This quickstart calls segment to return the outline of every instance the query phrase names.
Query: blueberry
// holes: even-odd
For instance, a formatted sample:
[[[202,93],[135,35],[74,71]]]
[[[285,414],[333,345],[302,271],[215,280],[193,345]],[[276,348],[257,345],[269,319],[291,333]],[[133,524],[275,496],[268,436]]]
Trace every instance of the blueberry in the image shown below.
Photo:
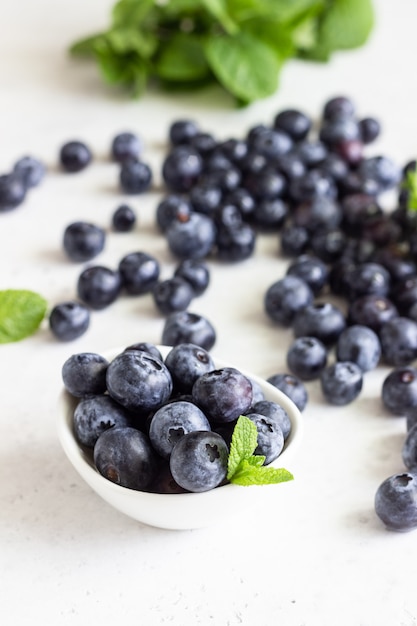
[[[309,233],[307,228],[291,223],[287,223],[281,231],[281,236],[280,240],[281,250],[284,256],[293,257],[297,257],[306,252],[309,244]]]
[[[188,308],[194,296],[194,293],[189,282],[178,276],[174,276],[167,279],[157,282],[152,291],[153,298],[156,306],[160,313],[164,315],[168,315],[175,312],[184,311]]]
[[[77,287],[77,293],[79,298],[92,309],[99,310],[103,309],[113,303],[117,298],[120,292],[122,284],[120,273],[104,266],[91,266],[82,271],[78,278]]]
[[[348,404],[355,400],[362,390],[363,382],[363,373],[359,366],[355,363],[348,361],[337,361],[337,362],[324,368],[320,376],[321,388],[324,396],[329,403],[340,406]]]
[[[123,204],[116,208],[112,216],[112,220],[111,220],[113,229],[117,232],[129,232],[133,229],[135,225],[137,220],[136,215],[133,209],[129,205]]]
[[[282,451],[284,446],[284,436],[282,430],[275,420],[272,419],[265,415],[251,412],[252,413],[246,413],[246,417],[250,419],[256,426],[257,430],[257,446],[254,452],[255,455],[264,456],[265,458],[264,465],[268,465],[278,458]]]
[[[38,186],[44,178],[46,171],[45,165],[38,159],[31,156],[24,156],[16,162],[13,168],[14,173],[21,179],[26,189]]]
[[[234,367],[224,367],[206,373],[198,377],[193,386],[192,391],[192,396],[193,400],[201,409],[209,419],[210,423],[215,422],[231,422],[249,410],[252,404],[253,396],[252,384],[248,378]]]
[[[322,142],[332,148],[343,142],[360,139],[360,131],[358,122],[354,119],[349,117],[343,117],[332,120],[326,120],[321,127],[319,133],[319,137]]]
[[[324,143],[319,140],[311,140],[313,141],[303,140],[297,143],[293,151],[296,156],[302,161],[307,168],[314,168],[320,165],[327,157],[329,153],[328,149]]]
[[[360,120],[359,123],[360,136],[364,144],[369,144],[376,140],[380,134],[381,130],[381,126],[380,121],[373,117],[367,117]]]
[[[151,292],[157,284],[160,273],[160,266],[159,262],[154,256],[144,252],[139,251],[127,254],[120,260],[118,268],[120,275],[122,284],[127,293],[134,295],[139,295]]]
[[[86,168],[90,163],[92,159],[92,154],[89,147],[82,141],[75,140],[65,143],[61,148],[59,154],[59,160],[63,170],[70,173],[76,173]]]
[[[224,204],[229,205],[235,206],[240,213],[243,219],[250,219],[253,214],[256,205],[255,200],[248,190],[243,187],[238,187],[227,194],[224,198]]]
[[[411,366],[395,367],[385,378],[382,385],[381,398],[384,406],[392,413],[396,415],[403,415],[417,406],[417,369]]]
[[[209,286],[210,278],[210,271],[206,263],[201,260],[189,259],[185,259],[179,263],[174,272],[175,276],[180,277],[188,282],[192,288],[194,296],[202,295]]]
[[[254,224],[258,229],[262,229],[266,231],[275,231],[281,229],[288,215],[288,205],[282,198],[273,198],[269,199],[263,199],[256,203],[255,207],[251,216]]]
[[[169,129],[169,140],[173,145],[188,144],[192,138],[196,136],[200,132],[197,123],[192,120],[175,120],[171,125]]]
[[[301,336],[294,340],[287,350],[287,364],[292,373],[303,381],[313,380],[319,377],[327,362],[327,350],[323,342],[315,337],[309,336]]]
[[[63,248],[70,259],[76,262],[84,262],[92,259],[102,252],[104,248],[106,240],[105,231],[100,227],[91,223],[83,221],[78,221],[70,224],[65,228],[63,238]]]
[[[10,173],[1,175],[0,176],[0,212],[4,212],[12,210],[18,207],[25,200],[26,194],[26,187],[21,178],[15,173]]]
[[[389,477],[380,484],[376,492],[375,499],[375,511],[377,515],[385,525],[387,529],[395,531],[409,531],[417,528],[417,479],[414,473],[404,472]]]
[[[379,332],[383,360],[388,364],[396,366],[408,365],[417,358],[417,322],[405,317],[396,317],[383,324]]]
[[[316,302],[308,304],[302,309],[297,312],[293,321],[293,330],[295,337],[308,336],[312,336],[321,340],[326,346],[330,346],[336,342],[338,337],[347,325],[345,317],[339,307],[329,302]]]
[[[157,457],[146,435],[137,429],[130,427],[118,427],[107,430],[100,435],[94,447],[94,461],[99,473],[112,482],[127,488],[137,490],[146,490],[154,480],[158,469]]]
[[[187,143],[198,151],[202,157],[206,157],[212,154],[217,146],[217,141],[211,133],[199,131],[191,137]]]
[[[253,412],[264,416],[268,418],[278,425],[283,433],[284,441],[288,438],[291,432],[291,421],[287,412],[281,405],[273,401],[263,399],[253,403],[251,410]]]
[[[90,448],[93,448],[100,434],[109,428],[128,426],[132,425],[132,418],[128,412],[108,395],[94,395],[80,400],[75,408],[73,416],[73,425],[75,437],[80,444]]]
[[[175,481],[182,487],[188,491],[195,492],[203,492],[219,486],[225,479],[227,474],[228,448],[224,440],[218,433],[207,431],[195,431],[182,436],[173,449],[170,458],[170,468]]]
[[[221,153],[225,155],[232,163],[239,165],[248,153],[248,144],[246,140],[242,139],[231,138],[223,141],[218,146]]]
[[[358,167],[358,173],[361,178],[366,180],[370,179],[376,182],[381,191],[385,191],[392,188],[399,183],[401,177],[401,173],[399,168],[392,160],[387,157],[381,156],[366,158],[362,160]]]
[[[397,309],[393,303],[389,298],[379,295],[371,294],[362,296],[349,303],[348,312],[348,320],[350,324],[357,324],[367,326],[373,330],[378,334],[383,325],[390,320],[396,318],[399,314]]]
[[[327,282],[329,272],[326,264],[317,257],[310,254],[299,255],[297,259],[290,263],[287,269],[287,275],[297,276],[307,283],[316,297],[323,289]]]
[[[323,119],[328,120],[333,120],[343,118],[351,118],[355,116],[355,105],[349,97],[343,96],[335,96],[326,102],[323,108]]]
[[[209,352],[200,346],[190,343],[181,343],[170,350],[165,359],[165,364],[171,374],[175,390],[184,393],[190,393],[195,382],[201,375],[215,369],[215,364]]]
[[[53,307],[49,315],[49,327],[55,337],[62,341],[71,341],[83,335],[89,327],[90,321],[90,310],[84,305],[76,301],[66,301],[58,304]]]
[[[113,139],[111,145],[111,158],[115,161],[121,163],[130,160],[137,160],[142,152],[142,142],[136,134],[131,132],[123,132],[116,135]]]
[[[196,405],[191,402],[183,401],[176,401],[164,405],[155,412],[150,422],[149,435],[151,443],[160,456],[164,458],[169,458],[173,448],[180,438],[189,432],[200,431],[210,431],[211,429],[209,422],[204,414]]]
[[[143,351],[160,360],[163,361],[162,355],[160,351],[155,344],[148,342],[140,342],[131,344],[125,348],[125,351],[136,350]]]
[[[119,181],[121,189],[123,192],[131,195],[143,193],[151,187],[153,176],[150,166],[146,163],[138,161],[126,161],[121,164],[119,176]]]
[[[387,296],[389,293],[391,280],[389,272],[381,264],[373,262],[365,262],[357,265],[349,274],[348,280],[349,298],[355,299],[363,295],[376,294],[376,295]]]
[[[183,343],[192,343],[202,347],[208,351],[212,348],[216,340],[216,332],[213,326],[209,320],[201,315],[187,311],[184,311],[171,314],[167,317],[163,328],[162,337],[162,344],[170,346],[174,346]]]
[[[415,473],[417,472],[417,426],[415,423],[408,431],[402,447],[402,459],[404,464],[407,469]]]
[[[275,116],[273,125],[276,130],[280,130],[286,133],[295,141],[299,141],[305,139],[310,131],[312,123],[310,118],[307,115],[300,111],[295,109],[286,109],[281,111]]]
[[[106,381],[109,394],[118,402],[128,409],[142,414],[158,408],[169,399],[173,388],[171,375],[163,362],[144,351],[136,350],[131,350],[120,353],[110,363],[107,370]]]
[[[91,395],[101,394],[106,391],[106,378],[108,363],[107,359],[96,353],[86,352],[70,355],[64,363],[62,367],[62,380],[67,391],[72,395],[79,398]]]
[[[267,315],[274,321],[287,326],[293,322],[295,315],[309,304],[313,302],[314,295],[311,289],[304,280],[296,276],[287,275],[283,278],[273,283],[267,290],[264,297],[264,308]]]
[[[167,194],[158,204],[156,210],[156,221],[159,228],[162,232],[165,232],[171,223],[178,219],[183,220],[187,219],[192,210],[190,202],[181,196],[174,194]]]
[[[249,144],[251,149],[269,159],[274,158],[289,152],[293,146],[293,142],[289,134],[281,130],[264,127],[265,128],[260,128],[258,132],[249,137]]]
[[[348,239],[343,231],[340,227],[329,227],[331,228],[318,229],[311,234],[310,241],[311,253],[325,264],[334,264],[340,259],[346,251]],[[331,269],[326,268],[326,275],[328,279]]]
[[[243,182],[244,186],[256,200],[269,200],[284,196],[287,185],[284,175],[279,172],[274,168],[270,166],[266,166],[259,172],[246,175]]]
[[[340,227],[342,219],[342,210],[339,202],[332,198],[325,195],[310,196],[297,203],[291,215],[294,224],[305,227],[310,233],[314,233],[325,228],[327,229]]]
[[[276,373],[267,378],[267,382],[282,392],[291,399],[301,413],[305,408],[308,401],[308,392],[305,386],[301,380],[292,374],[283,372],[285,373]]]
[[[196,184],[191,190],[189,196],[189,200],[194,210],[198,212],[203,213],[209,216],[212,216],[221,203],[223,194],[221,188],[211,182],[204,182],[204,181]]]
[[[336,356],[338,361],[350,361],[356,363],[364,372],[372,370],[378,365],[381,355],[381,346],[378,336],[371,328],[361,325],[353,325],[348,327],[339,335],[336,346]]]
[[[195,185],[203,170],[203,160],[199,153],[192,147],[185,145],[180,145],[173,148],[165,158],[162,167],[162,176],[165,183],[171,191],[182,193],[187,192]]]
[[[227,227],[225,224],[218,227],[216,239],[216,248],[215,252],[218,259],[228,262],[235,262],[242,261],[251,257],[254,253],[256,242],[256,233],[253,227],[246,223],[242,223],[235,226]]]
[[[207,257],[212,250],[216,237],[216,230],[214,222],[210,217],[195,212],[186,217],[176,218],[168,227],[165,233],[169,249],[177,257],[181,259],[201,259]]]

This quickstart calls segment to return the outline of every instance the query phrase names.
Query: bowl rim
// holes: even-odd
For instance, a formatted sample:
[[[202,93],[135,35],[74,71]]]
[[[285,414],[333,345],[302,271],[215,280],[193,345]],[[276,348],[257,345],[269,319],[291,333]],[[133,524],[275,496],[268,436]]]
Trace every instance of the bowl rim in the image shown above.
[[[96,468],[87,450],[78,443],[74,435],[72,425],[72,417],[73,411],[80,398],[74,397],[63,387],[58,397],[57,435],[61,445],[68,459],[74,468],[91,488],[114,507],[131,516],[121,505],[124,497],[132,503],[137,501],[138,509],[143,508],[142,513],[134,516],[137,520],[149,524],[145,511],[148,506],[165,505],[168,501],[173,504],[180,502],[198,508],[199,501],[203,500],[206,508],[210,501],[217,501],[221,493],[229,496],[247,490],[239,485],[229,483],[207,491],[195,493],[164,494],[145,491],[138,491],[113,483],[100,474]],[[212,354],[216,369],[227,367],[233,367],[237,369],[260,386],[266,395],[274,395],[274,400],[286,410],[291,420],[291,430],[280,455],[269,467],[284,467],[287,461],[299,446],[303,428],[300,412],[290,398],[264,379]],[[118,354],[124,351],[125,347],[116,347],[100,352],[101,356],[110,361]],[[197,524],[188,525],[176,524],[173,520],[163,525],[151,523],[151,525],[167,528],[196,528]],[[166,355],[173,346],[156,345],[165,360]],[[119,501],[119,506],[114,505],[114,500]],[[251,486],[251,490],[258,488],[261,486]],[[132,504],[127,509],[132,509]]]

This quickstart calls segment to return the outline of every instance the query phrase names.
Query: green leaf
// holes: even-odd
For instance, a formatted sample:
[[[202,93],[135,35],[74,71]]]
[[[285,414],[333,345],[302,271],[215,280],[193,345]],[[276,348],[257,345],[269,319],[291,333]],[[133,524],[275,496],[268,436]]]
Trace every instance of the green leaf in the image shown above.
[[[227,0],[201,0],[201,3],[212,16],[216,18],[227,34],[234,34],[238,32],[239,28],[235,21],[231,17],[228,12],[227,7]]]
[[[114,6],[112,12],[113,26],[127,26],[131,28],[134,26],[140,25],[144,20],[155,8],[155,0],[119,0]]]
[[[100,45],[106,37],[102,34],[97,34],[79,40],[73,43],[69,49],[70,54],[77,56],[93,56],[95,52],[97,45]]]
[[[292,32],[288,27],[284,27],[281,23],[269,17],[262,17],[248,20],[242,27],[246,32],[251,34],[261,40],[271,48],[275,52],[280,68],[285,59],[294,55],[295,49]]]
[[[47,302],[42,296],[30,290],[18,290],[11,289],[0,291],[0,343],[6,343],[19,341],[32,334],[38,329],[45,315],[47,307]]]
[[[257,429],[255,424],[248,418],[244,416],[240,416],[237,421],[232,435],[228,463],[228,471],[227,478],[229,479],[233,476],[242,460],[247,459],[252,456],[257,446]]]
[[[266,466],[253,465],[249,460],[243,460],[240,465],[237,471],[230,480],[231,483],[243,486],[277,484],[283,482],[293,480],[293,475],[285,469]]]
[[[333,0],[328,9],[323,15],[319,26],[318,41],[319,48],[324,48],[330,53],[336,50],[350,49],[362,46],[367,40],[374,24],[374,13],[371,0]]]
[[[140,56],[144,58],[150,58],[154,53],[158,46],[158,40],[154,34],[150,32],[144,32],[134,27],[119,27],[111,30],[107,33],[106,38],[110,46],[113,50],[115,54],[120,54],[122,55],[131,52],[135,52]]]
[[[268,17],[273,20],[278,20],[282,24],[287,24],[303,17],[307,14],[314,8],[315,11],[323,9],[324,4],[324,0],[228,0],[228,7],[230,14],[236,21],[240,23],[244,20],[259,17]]]
[[[168,41],[162,48],[154,65],[154,69],[159,77],[165,80],[174,81],[193,81],[202,79],[208,76],[210,69],[206,59],[200,39],[191,35],[178,34]]]
[[[275,53],[270,47],[252,35],[245,33],[239,33],[234,36],[220,36],[207,40],[205,48],[207,58],[213,72],[220,83],[237,98],[248,103],[260,98],[266,97],[273,94],[277,90],[280,65]]]

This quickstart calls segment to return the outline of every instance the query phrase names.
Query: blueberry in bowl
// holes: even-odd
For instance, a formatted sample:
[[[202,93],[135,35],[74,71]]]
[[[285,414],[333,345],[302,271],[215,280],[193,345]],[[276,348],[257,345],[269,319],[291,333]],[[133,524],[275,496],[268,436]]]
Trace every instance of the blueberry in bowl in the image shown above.
[[[300,412],[288,396],[266,381],[215,357],[203,347],[184,343],[187,359],[178,358],[181,346],[155,345],[155,351],[120,348],[103,352],[99,360],[107,370],[107,389],[99,393],[74,396],[65,385],[59,399],[58,416],[58,437],[65,453],[74,468],[91,488],[106,502],[124,514],[142,523],[159,528],[184,530],[205,527],[220,523],[256,507],[267,508],[284,486],[270,483],[292,481],[291,468],[288,464],[298,447],[302,428]],[[181,368],[181,375],[194,382],[186,387],[179,385],[177,367]],[[84,374],[94,384],[95,370]],[[72,355],[70,361],[85,361]],[[174,350],[176,358],[167,358]],[[98,374],[103,379],[103,367]],[[267,403],[268,411],[261,409]]]

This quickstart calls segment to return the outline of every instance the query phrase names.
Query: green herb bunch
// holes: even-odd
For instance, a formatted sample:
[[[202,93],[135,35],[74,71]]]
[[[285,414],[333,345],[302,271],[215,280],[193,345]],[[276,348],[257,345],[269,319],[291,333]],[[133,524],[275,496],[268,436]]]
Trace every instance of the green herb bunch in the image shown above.
[[[107,30],[75,42],[69,50],[73,55],[94,57],[106,82],[121,85],[138,98],[152,81],[165,88],[196,88],[216,81],[231,94],[239,104],[244,105],[273,94],[277,90],[280,71],[286,60],[295,57],[326,62],[334,51],[359,47],[366,42],[373,26],[374,14],[371,0],[119,0],[113,7],[110,26]]]

